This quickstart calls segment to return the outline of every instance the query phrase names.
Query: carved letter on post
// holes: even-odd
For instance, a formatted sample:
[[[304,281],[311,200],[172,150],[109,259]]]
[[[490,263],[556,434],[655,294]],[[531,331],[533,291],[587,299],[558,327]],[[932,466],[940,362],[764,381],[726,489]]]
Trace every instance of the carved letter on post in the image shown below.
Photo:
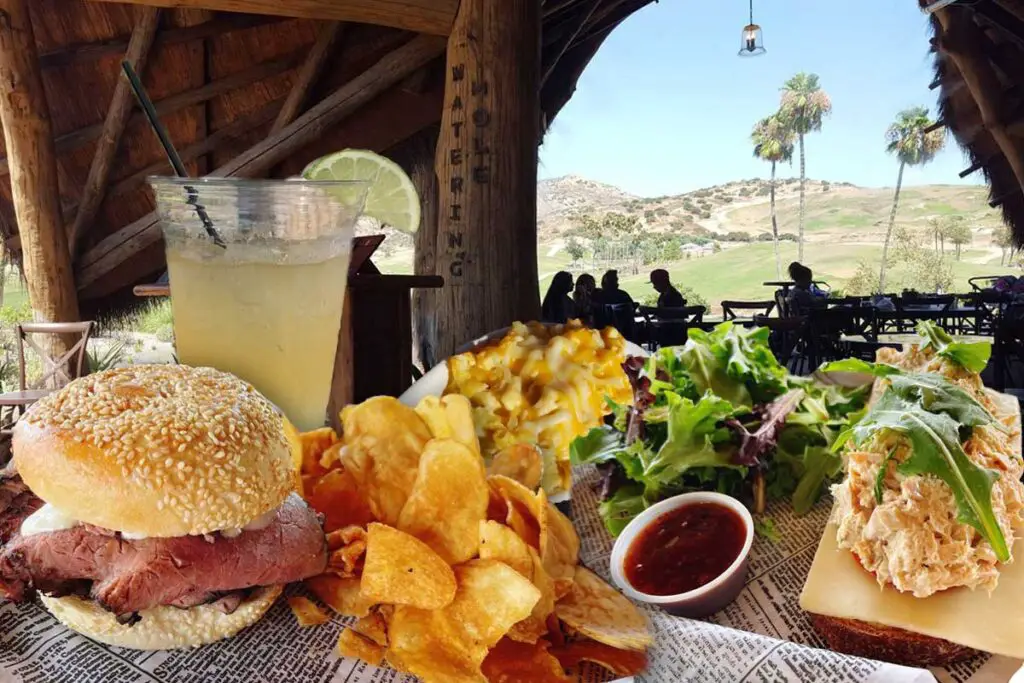
[[[540,3],[534,0],[463,0],[448,43],[446,95],[436,162],[440,190],[437,253],[437,271],[447,275],[437,311],[439,354],[443,357],[465,342],[517,320],[533,320],[540,314],[536,245],[536,198],[540,55]]]

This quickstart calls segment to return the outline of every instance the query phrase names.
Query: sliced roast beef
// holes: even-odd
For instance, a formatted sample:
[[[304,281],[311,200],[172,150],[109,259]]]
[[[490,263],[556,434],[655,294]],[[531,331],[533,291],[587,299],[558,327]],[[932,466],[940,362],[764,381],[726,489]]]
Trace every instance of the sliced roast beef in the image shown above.
[[[21,600],[34,590],[64,594],[71,581],[91,580],[90,597],[117,615],[125,615],[159,605],[186,607],[221,600],[228,593],[253,587],[292,582],[322,573],[326,569],[327,553],[325,538],[318,515],[294,494],[279,509],[274,520],[261,530],[244,531],[233,539],[218,535],[128,540],[115,533],[85,525],[54,532],[16,537],[0,551],[0,593],[5,590],[12,600]],[[229,599],[223,607],[231,607]]]
[[[0,469],[0,546],[4,545],[18,532],[24,519],[40,508],[44,503],[29,490],[15,470],[13,464],[4,469]]]

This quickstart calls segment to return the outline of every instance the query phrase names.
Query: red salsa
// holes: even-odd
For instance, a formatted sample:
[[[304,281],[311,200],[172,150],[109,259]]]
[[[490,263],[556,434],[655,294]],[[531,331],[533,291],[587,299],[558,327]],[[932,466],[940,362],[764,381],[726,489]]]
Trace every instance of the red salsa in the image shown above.
[[[630,584],[641,592],[652,595],[673,595],[688,592],[709,583],[727,570],[740,554],[746,539],[745,525],[741,516],[728,507],[715,503],[692,503],[668,512],[658,517],[637,535],[627,550],[624,567],[626,577]]]

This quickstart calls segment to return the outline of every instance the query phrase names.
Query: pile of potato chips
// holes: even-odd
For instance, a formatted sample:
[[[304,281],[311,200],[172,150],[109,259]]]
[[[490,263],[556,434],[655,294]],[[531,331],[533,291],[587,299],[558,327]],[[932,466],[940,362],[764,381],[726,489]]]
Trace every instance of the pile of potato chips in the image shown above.
[[[538,489],[540,461],[536,449],[519,443],[499,454],[486,472],[474,428],[469,400],[461,395],[425,398],[414,410],[386,396],[343,409],[341,438],[328,428],[302,434],[302,490],[309,504],[325,515],[330,553],[328,572],[305,582],[314,595],[338,613],[358,619],[340,635],[339,653],[414,674],[426,682],[468,682],[571,681],[567,674],[585,661],[595,662],[623,677],[643,671],[651,638],[644,618],[630,602],[593,573],[578,565],[579,539],[571,523]],[[311,601],[297,596],[289,601],[302,625],[321,624],[330,618]]]
[[[453,357],[447,361],[449,378],[444,394],[460,394],[468,397],[473,408],[473,419],[481,438],[482,453],[487,462],[496,453],[519,443],[535,444],[542,454],[542,484],[549,495],[571,489],[570,443],[600,424],[610,410],[606,397],[619,404],[629,404],[632,399],[632,389],[622,366],[626,356],[626,341],[615,328],[589,329],[577,319],[563,325],[547,325],[536,322],[514,324],[501,340]]]

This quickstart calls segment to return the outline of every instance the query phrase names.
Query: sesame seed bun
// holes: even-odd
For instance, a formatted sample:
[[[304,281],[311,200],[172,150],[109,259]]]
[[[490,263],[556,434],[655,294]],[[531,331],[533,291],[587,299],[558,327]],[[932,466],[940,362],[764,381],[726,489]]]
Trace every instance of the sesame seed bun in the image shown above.
[[[200,646],[233,636],[243,629],[258,622],[282,592],[282,586],[269,586],[258,590],[230,614],[225,614],[212,605],[203,605],[186,609],[164,606],[149,609],[139,612],[141,620],[130,626],[119,624],[113,614],[101,608],[97,603],[74,596],[58,598],[41,596],[44,606],[65,626],[95,640],[115,646],[143,650],[162,650]]]
[[[177,365],[136,365],[88,375],[41,399],[18,421],[13,434],[13,459],[18,472],[34,493],[72,519],[112,530],[151,537],[172,537],[239,528],[279,506],[294,488],[295,475],[281,415],[270,401],[241,379],[218,370]]]

